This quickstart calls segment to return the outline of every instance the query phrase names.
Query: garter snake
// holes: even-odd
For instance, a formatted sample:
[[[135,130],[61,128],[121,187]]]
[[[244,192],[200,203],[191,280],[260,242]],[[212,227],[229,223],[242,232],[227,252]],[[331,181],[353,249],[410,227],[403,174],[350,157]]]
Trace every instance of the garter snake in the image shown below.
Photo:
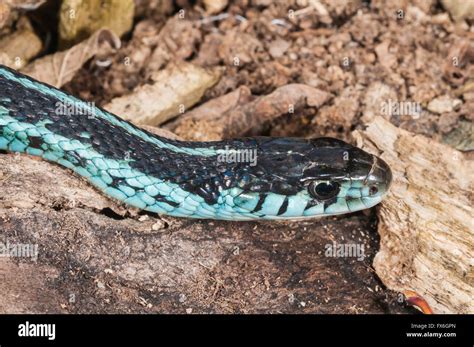
[[[232,220],[295,219],[346,213],[369,208],[379,203],[388,190],[391,180],[391,170],[383,160],[345,142],[332,138],[319,138],[313,139],[258,137],[209,142],[192,142],[172,140],[152,134],[100,108],[80,100],[67,93],[0,65],[0,150],[37,156],[70,169],[87,180],[109,197],[147,211],[181,217]]]

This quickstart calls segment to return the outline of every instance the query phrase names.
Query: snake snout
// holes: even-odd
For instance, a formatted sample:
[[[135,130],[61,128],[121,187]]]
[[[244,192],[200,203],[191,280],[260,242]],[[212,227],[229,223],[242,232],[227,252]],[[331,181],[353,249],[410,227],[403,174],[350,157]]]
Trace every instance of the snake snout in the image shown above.
[[[391,184],[392,178],[392,173],[390,168],[386,162],[380,158],[374,156],[374,161],[372,166],[366,178],[364,183],[369,187],[369,196],[381,196],[385,194],[388,190]]]
[[[391,184],[392,180],[392,173],[390,168],[386,162],[379,158],[378,157],[377,164],[377,174],[381,182],[385,184],[387,190],[388,190]]]

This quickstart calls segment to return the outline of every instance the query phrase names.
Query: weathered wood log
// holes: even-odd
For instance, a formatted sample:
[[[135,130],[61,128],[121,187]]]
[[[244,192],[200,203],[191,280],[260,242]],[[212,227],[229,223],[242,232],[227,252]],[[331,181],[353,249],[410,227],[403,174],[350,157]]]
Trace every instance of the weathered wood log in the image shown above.
[[[435,313],[474,313],[474,230],[472,205],[474,162],[465,158],[461,152],[422,136],[413,134],[395,127],[381,117],[377,117],[370,123],[365,131],[355,133],[357,140],[369,151],[380,154],[393,170],[394,180],[390,193],[380,209],[378,230],[381,238],[380,249],[374,260],[374,266],[379,276],[388,288],[401,292],[412,290],[426,300]]]

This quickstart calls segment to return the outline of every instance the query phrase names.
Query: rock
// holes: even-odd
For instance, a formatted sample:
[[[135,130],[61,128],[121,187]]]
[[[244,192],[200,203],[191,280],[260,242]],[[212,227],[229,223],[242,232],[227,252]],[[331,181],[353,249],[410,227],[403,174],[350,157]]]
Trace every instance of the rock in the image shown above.
[[[0,29],[4,27],[7,22],[11,12],[10,7],[7,3],[2,2],[1,4],[0,2]]]
[[[443,136],[443,142],[461,151],[474,151],[474,123],[469,121],[460,121],[457,125],[457,127],[448,133]]]
[[[443,6],[451,15],[457,22],[464,19],[474,19],[474,2],[470,1],[460,0],[442,0],[441,2]]]
[[[270,55],[274,58],[277,58],[282,57],[291,45],[290,42],[281,39],[277,39],[270,44],[269,51]]]
[[[390,53],[389,47],[390,45],[389,41],[384,41],[375,47],[375,51],[377,55],[379,61],[381,65],[388,69],[392,68],[397,62],[397,58],[395,54]]]
[[[210,14],[216,14],[220,12],[225,9],[225,8],[228,4],[228,0],[203,0],[204,5],[207,13]]]
[[[461,100],[457,99],[452,99],[447,95],[443,95],[431,100],[426,108],[430,111],[434,113],[441,114],[451,112],[456,108],[462,104]]]
[[[105,109],[120,116],[125,119],[132,120],[138,124],[159,125],[164,122],[183,112],[188,108],[197,103],[201,98],[206,90],[214,85],[219,80],[221,73],[219,69],[204,69],[193,64],[183,62],[168,65],[166,69],[158,71],[152,74],[152,83],[143,85],[136,88],[131,94],[116,98],[106,105]]]
[[[0,64],[2,64],[16,69],[21,68],[26,65],[29,61],[40,53],[43,48],[43,44],[39,36],[35,32],[30,22],[26,17],[22,17],[17,24],[17,29],[15,32],[0,39]]]
[[[59,28],[60,46],[64,48],[71,46],[89,37],[92,33],[105,27],[109,29],[118,36],[120,36],[127,32],[132,28],[134,11],[134,0],[84,0],[80,1],[72,0],[64,0],[61,5]]]

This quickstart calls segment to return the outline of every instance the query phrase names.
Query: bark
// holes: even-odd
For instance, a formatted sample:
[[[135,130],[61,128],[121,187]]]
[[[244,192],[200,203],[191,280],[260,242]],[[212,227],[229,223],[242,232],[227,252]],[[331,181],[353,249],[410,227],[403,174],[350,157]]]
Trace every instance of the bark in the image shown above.
[[[392,125],[381,117],[376,117],[364,132],[356,132],[356,136],[366,149],[372,152],[381,154],[393,170],[394,180],[389,196],[382,204],[378,229],[381,238],[380,249],[374,260],[374,266],[378,275],[387,287],[393,290],[406,293],[413,291],[426,300],[435,313],[474,313],[474,236],[472,202],[474,163],[457,150],[424,137],[407,132]]]

